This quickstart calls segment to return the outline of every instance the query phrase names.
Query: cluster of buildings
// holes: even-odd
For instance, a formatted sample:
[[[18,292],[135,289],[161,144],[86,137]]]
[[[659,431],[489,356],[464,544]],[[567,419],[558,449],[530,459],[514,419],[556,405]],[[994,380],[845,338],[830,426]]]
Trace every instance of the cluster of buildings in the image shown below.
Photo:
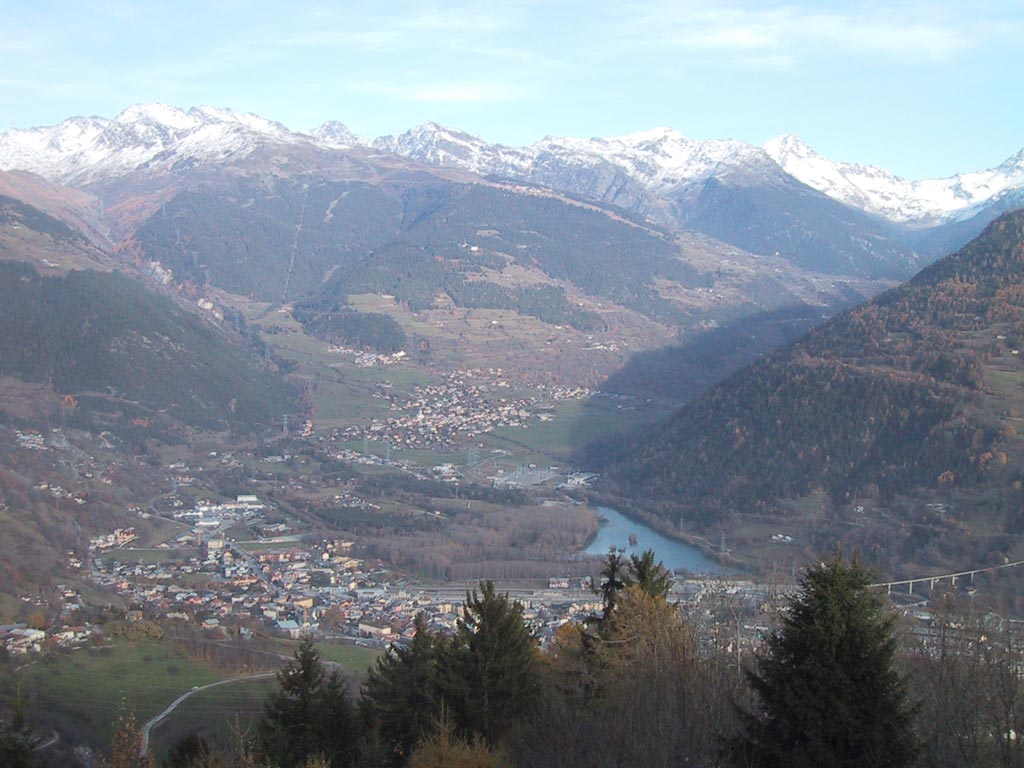
[[[85,644],[100,634],[99,628],[83,620],[79,612],[82,608],[81,595],[74,589],[64,584],[58,584],[54,590],[54,598],[60,607],[59,616],[55,624],[46,630],[23,623],[0,625],[0,648],[10,654],[15,656],[41,652],[48,648],[71,648]],[[49,608],[49,602],[23,595],[22,601],[33,602],[41,608]],[[81,567],[82,563],[72,556],[72,567]]]
[[[367,438],[385,442],[398,449],[419,449],[450,448],[467,438],[471,439],[500,427],[524,427],[543,416],[550,419],[550,412],[541,408],[537,397],[512,397],[508,380],[481,380],[470,372],[460,371],[446,375],[442,384],[415,388],[411,397],[407,398],[386,387],[379,387],[374,396],[387,400],[396,415],[386,418],[373,418],[368,425],[351,426],[342,434],[346,440]],[[508,396],[500,396],[503,390]]]
[[[90,539],[90,549],[100,551],[119,546],[123,546],[133,541],[138,537],[134,527],[128,527],[115,529],[112,533],[104,534]]]
[[[25,430],[15,429],[15,435],[18,446],[25,449],[38,451],[47,450],[44,435],[36,430]]]
[[[201,499],[191,509],[177,508],[172,514],[176,520],[186,522],[200,530],[220,530],[235,524],[252,520],[265,509],[265,505],[255,495],[238,495],[235,502],[215,502]]]
[[[403,349],[392,353],[381,353],[349,348],[342,346],[332,346],[328,350],[335,354],[342,355],[352,360],[359,367],[367,368],[369,367],[394,365],[406,359],[407,354]]]
[[[190,513],[176,512],[175,517],[194,519],[192,541],[206,541],[199,550],[167,550],[169,555],[139,560],[130,549],[120,550],[107,546],[110,537],[99,537],[88,564],[93,581],[122,595],[137,611],[132,615],[152,619],[185,620],[216,635],[275,632],[295,637],[309,633],[382,647],[411,637],[416,615],[422,613],[431,627],[442,632],[454,631],[467,588],[412,588],[377,562],[368,562],[352,555],[353,542],[339,540],[305,544],[296,537],[239,544],[217,531],[202,536],[200,527],[205,520],[217,519],[226,525],[236,515],[257,514],[237,504],[253,504],[252,498],[243,498],[231,505],[202,505],[205,514],[196,518]],[[514,596],[524,604],[525,616],[537,630],[542,641],[550,638],[563,622],[591,615],[600,610],[599,600],[584,580],[553,579],[546,589],[518,591]],[[248,518],[248,527],[256,535],[275,532],[262,530],[258,519]]]

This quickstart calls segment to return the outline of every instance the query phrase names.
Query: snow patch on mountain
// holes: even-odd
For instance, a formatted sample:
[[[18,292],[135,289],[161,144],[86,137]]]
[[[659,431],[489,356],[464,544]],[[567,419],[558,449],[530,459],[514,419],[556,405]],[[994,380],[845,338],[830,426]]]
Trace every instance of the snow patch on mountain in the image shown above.
[[[621,171],[650,191],[660,193],[684,183],[706,178],[724,163],[738,162],[751,156],[764,154],[759,148],[739,141],[693,141],[672,128],[659,128],[611,138],[564,138],[548,136],[528,147],[510,147],[488,143],[479,137],[433,123],[425,123],[399,136],[382,137],[374,142],[375,147],[435,165],[457,167],[484,175],[495,175],[532,181],[543,176],[556,165],[565,170],[595,168],[606,165]]]
[[[291,131],[282,125],[258,116],[210,106],[195,107],[187,111],[161,104],[144,104],[129,107],[112,120],[96,117],[68,119],[55,126],[8,131],[0,135],[0,169],[33,171],[52,181],[68,185],[82,185],[107,177],[115,177],[144,167],[170,169],[179,164],[225,160],[230,157],[245,156],[265,142],[291,144],[314,141],[309,136]]]
[[[369,146],[432,165],[457,168],[479,174],[547,186],[669,221],[672,207],[690,188],[712,177],[739,179],[759,183],[792,177],[838,201],[895,222],[921,228],[969,218],[1008,195],[1024,191],[1024,150],[994,169],[959,174],[945,179],[907,180],[875,166],[828,160],[794,135],[779,136],[760,148],[738,140],[690,140],[673,128],[662,127],[609,138],[569,138],[548,136],[528,147],[504,146],[430,121],[400,134],[366,142],[338,121],[327,122],[308,133],[296,132],[260,116],[207,105],[184,110],[159,103],[130,106],[112,120],[98,117],[74,117],[54,126],[0,132],[0,170],[28,170],[60,184],[82,186],[142,169],[157,171],[241,159],[265,144],[307,145],[323,150],[347,151]]]
[[[310,132],[310,135],[318,145],[334,149],[349,149],[361,146],[366,146],[368,143],[350,130],[347,126],[338,121],[327,121]]]
[[[923,227],[969,218],[1007,193],[1024,186],[1024,150],[994,169],[965,173],[943,179],[907,180],[875,166],[832,161],[820,155],[795,135],[789,134],[774,138],[764,145],[764,149],[784,170],[804,183],[842,202],[896,222]]]

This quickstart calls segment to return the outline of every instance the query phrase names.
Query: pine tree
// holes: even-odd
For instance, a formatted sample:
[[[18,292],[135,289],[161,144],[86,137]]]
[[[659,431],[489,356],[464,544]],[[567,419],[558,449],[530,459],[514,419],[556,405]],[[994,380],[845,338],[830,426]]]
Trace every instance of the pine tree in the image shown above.
[[[300,765],[311,757],[323,755],[332,766],[347,766],[351,759],[356,742],[354,711],[343,683],[335,671],[328,675],[311,640],[306,637],[297,649],[294,661],[277,674],[280,690],[272,694],[267,701],[259,729],[260,738],[267,756],[277,765],[286,766]]]
[[[626,585],[626,563],[623,557],[623,550],[610,547],[609,552],[606,556],[604,566],[600,573],[599,590],[602,597],[603,609],[602,620],[607,619],[615,607],[618,594]]]
[[[627,574],[624,580],[626,586],[635,586],[653,598],[660,599],[666,599],[671,585],[671,575],[660,561],[655,562],[655,552],[651,549],[646,549],[643,553],[631,555]]]
[[[446,711],[442,711],[435,724],[435,733],[418,745],[409,760],[409,768],[508,768],[509,763],[503,754],[491,747],[477,734],[470,740],[464,740],[455,734],[453,724],[450,717]]]
[[[97,761],[98,768],[156,768],[156,760],[149,751],[142,753],[142,731],[132,710],[123,701],[119,707],[115,728],[111,738],[110,755]]]
[[[395,646],[378,659],[374,667],[370,670],[362,691],[361,707],[366,720],[379,731],[380,738],[390,746],[392,761],[395,765],[402,764],[420,739],[431,733],[440,710],[441,698],[439,667],[442,657],[447,651],[447,642],[429,629],[422,613],[415,618],[415,633],[411,644],[405,647]]]
[[[744,737],[734,744],[736,764],[773,768],[817,768],[824,765],[839,768],[895,768],[912,764],[918,750],[913,728],[913,712],[907,701],[905,684],[895,668],[894,614],[884,608],[882,597],[869,588],[869,578],[856,560],[846,565],[838,554],[829,562],[810,569],[802,579],[800,592],[793,598],[780,628],[768,638],[766,651],[757,656],[755,669],[748,671],[748,679],[759,701],[760,711],[747,717]]]
[[[15,694],[11,703],[12,715],[10,722],[0,722],[0,764],[6,768],[30,768],[35,765],[34,750],[38,741],[27,722],[26,709],[20,683],[16,686]]]
[[[447,657],[443,673],[445,701],[451,707],[457,723],[468,731],[479,733],[493,744],[515,720],[527,714],[533,705],[540,686],[536,639],[523,620],[523,606],[517,601],[510,601],[507,594],[497,594],[492,581],[487,581],[467,596],[462,616],[458,621],[454,646]]]

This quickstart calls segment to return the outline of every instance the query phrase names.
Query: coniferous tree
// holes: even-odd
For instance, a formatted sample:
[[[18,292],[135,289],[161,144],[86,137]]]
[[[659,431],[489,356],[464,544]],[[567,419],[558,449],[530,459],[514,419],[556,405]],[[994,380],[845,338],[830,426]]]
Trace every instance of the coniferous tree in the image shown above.
[[[462,616],[458,621],[454,646],[447,656],[443,673],[443,687],[446,704],[452,708],[456,722],[467,731],[479,733],[493,744],[515,720],[528,714],[535,701],[540,685],[536,639],[523,620],[523,605],[517,601],[510,601],[508,594],[497,594],[492,581],[487,581],[467,596]]]
[[[661,562],[656,562],[654,550],[647,549],[639,555],[631,555],[625,582],[625,586],[635,586],[653,598],[660,599],[666,599],[671,585],[671,575]]]
[[[392,763],[398,765],[403,763],[419,740],[431,732],[440,711],[441,697],[439,670],[441,659],[448,649],[446,640],[431,632],[422,613],[415,618],[415,633],[411,644],[404,647],[395,646],[377,660],[363,686],[361,704],[367,724],[378,730],[381,740],[389,745]]]
[[[603,611],[602,620],[606,620],[614,609],[618,594],[626,585],[626,565],[623,555],[623,550],[611,546],[605,560],[605,564],[599,575],[599,591],[601,595],[603,604]]]
[[[488,745],[479,734],[475,734],[470,740],[464,740],[455,733],[453,724],[447,711],[442,711],[435,724],[435,733],[421,742],[409,758],[409,768],[508,768],[509,764],[504,755]]]
[[[38,741],[27,721],[25,705],[20,684],[16,687],[14,697],[11,703],[12,713],[10,722],[0,722],[0,765],[11,768],[30,768],[35,765],[35,759],[34,750]]]
[[[209,761],[216,758],[215,751],[206,740],[195,731],[178,740],[170,749],[164,763],[164,768],[195,768],[204,761]]]
[[[343,682],[336,672],[327,674],[311,639],[305,638],[295,653],[295,660],[276,675],[281,688],[268,698],[259,728],[260,738],[267,756],[275,764],[281,766],[298,766],[312,757],[323,756],[332,767],[347,766],[353,754],[356,742],[354,711]]]
[[[156,768],[156,760],[149,751],[142,753],[143,735],[133,711],[122,701],[119,709],[115,729],[111,739],[110,752],[109,756],[100,758],[97,762],[98,768]]]
[[[779,629],[768,637],[766,651],[757,656],[755,668],[748,671],[748,679],[759,701],[760,711],[747,717],[744,736],[734,744],[737,764],[774,768],[815,768],[826,765],[841,768],[896,768],[912,764],[918,750],[904,682],[895,668],[894,614],[884,608],[882,598],[869,588],[869,577],[856,560],[846,565],[839,556],[810,569],[801,580],[801,590],[793,599]]]

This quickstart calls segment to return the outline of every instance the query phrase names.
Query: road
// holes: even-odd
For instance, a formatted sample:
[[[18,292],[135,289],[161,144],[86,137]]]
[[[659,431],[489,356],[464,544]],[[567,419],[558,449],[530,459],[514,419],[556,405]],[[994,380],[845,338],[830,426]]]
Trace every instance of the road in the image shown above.
[[[59,732],[55,730],[48,739],[37,744],[33,749],[38,752],[49,748],[57,743],[60,738]]]
[[[157,724],[167,717],[183,702],[193,695],[212,688],[236,682],[273,677],[278,673],[275,672],[267,672],[240,676],[193,688],[179,696],[160,713],[145,723],[142,727],[139,756],[143,756],[148,751],[151,731]]]

